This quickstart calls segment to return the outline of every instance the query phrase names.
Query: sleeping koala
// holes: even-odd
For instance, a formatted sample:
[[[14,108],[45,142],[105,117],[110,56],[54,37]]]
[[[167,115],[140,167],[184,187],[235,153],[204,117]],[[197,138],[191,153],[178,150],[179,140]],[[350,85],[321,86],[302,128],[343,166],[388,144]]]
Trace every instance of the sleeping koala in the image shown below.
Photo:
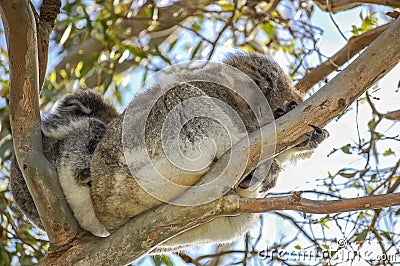
[[[239,140],[262,125],[270,122],[295,108],[303,100],[293,87],[290,79],[272,58],[252,53],[236,53],[228,56],[223,63],[246,75],[253,84],[257,85],[256,89],[244,81],[239,81],[235,84],[243,89],[245,95],[249,100],[244,100],[233,90],[209,80],[210,75],[228,81],[233,78],[216,65],[204,66],[193,72],[180,71],[179,74],[192,81],[178,83],[160,96],[158,93],[163,85],[163,80],[134,98],[129,108],[122,114],[111,122],[102,140],[96,148],[91,164],[91,195],[96,215],[109,232],[115,231],[132,218],[154,207],[179,197],[183,190],[175,191],[157,180],[153,180],[156,174],[162,175],[166,183],[171,182],[180,186],[193,186],[211,168],[213,161],[217,160]],[[234,217],[221,217],[182,233],[163,243],[157,247],[156,253],[163,252],[177,251],[191,246],[208,243],[226,243],[231,242],[249,230],[259,218],[259,214],[242,214]],[[274,187],[283,164],[297,158],[308,158],[314,149],[330,134],[325,130],[315,127],[314,131],[304,142],[276,157],[267,165],[261,164],[255,180],[264,180],[255,184],[251,181],[255,174],[251,173],[241,181],[236,190],[240,196],[258,198],[266,196],[268,190]],[[180,106],[187,106],[197,98],[213,100],[188,111],[180,110]],[[263,111],[253,110],[250,106],[258,106],[259,101],[267,101],[273,113],[272,118]],[[231,112],[235,112],[245,126],[240,129],[233,121]],[[137,145],[137,140],[143,136],[140,127],[143,123],[146,129],[144,135],[145,147]],[[173,125],[180,126],[178,131],[165,129],[165,123],[168,119]],[[220,125],[221,121],[233,124],[233,129],[227,135],[225,127]],[[142,185],[147,183],[155,190],[151,195]],[[219,121],[205,116],[208,113],[217,114]],[[149,114],[144,111],[150,103],[154,103]],[[198,165],[194,165],[199,157],[203,161]],[[231,108],[223,109],[224,102]],[[255,96],[260,89],[262,97]],[[139,184],[138,176],[144,177],[139,181],[144,183]],[[186,158],[180,161],[179,154]],[[145,160],[144,157],[150,157],[150,162]],[[176,146],[168,147],[174,141]],[[168,139],[164,144],[162,138]],[[151,168],[157,168],[152,173]],[[176,157],[177,161],[170,161]]]

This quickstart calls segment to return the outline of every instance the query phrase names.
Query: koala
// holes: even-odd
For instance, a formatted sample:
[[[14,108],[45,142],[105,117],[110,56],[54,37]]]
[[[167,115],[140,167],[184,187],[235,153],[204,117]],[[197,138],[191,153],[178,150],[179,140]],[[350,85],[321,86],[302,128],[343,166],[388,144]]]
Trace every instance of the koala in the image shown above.
[[[245,94],[249,97],[250,102],[246,102],[237,94],[222,85],[207,81],[208,74],[229,81],[232,77],[228,76],[217,66],[205,66],[193,72],[187,73],[182,70],[182,75],[193,81],[177,84],[158,98],[148,114],[143,111],[157,96],[157,92],[161,86],[162,80],[134,98],[130,105],[136,106],[134,113],[125,111],[110,123],[92,158],[90,170],[91,180],[91,196],[95,213],[99,220],[111,234],[132,218],[154,207],[166,203],[157,196],[162,195],[164,199],[174,199],[179,197],[181,192],[172,191],[160,184],[156,184],[157,195],[151,195],[139,185],[133,174],[148,174],[149,183],[152,177],[148,169],[155,166],[164,178],[176,184],[187,186],[195,185],[211,167],[213,162],[218,159],[238,141],[248,133],[294,109],[303,99],[294,88],[290,79],[273,59],[260,54],[239,52],[227,56],[223,63],[238,70],[248,76],[250,81],[258,86],[272,110],[273,118],[260,111],[261,122],[249,106],[257,106],[260,100],[249,84],[244,81],[236,85],[245,89],[249,87]],[[174,252],[193,246],[209,243],[230,243],[248,231],[259,220],[259,214],[242,214],[234,217],[221,217],[182,233],[159,245],[153,253]],[[274,187],[284,164],[301,158],[309,157],[314,149],[329,135],[326,130],[313,126],[314,130],[305,141],[277,156],[273,159],[269,168],[261,163],[256,180],[264,180],[255,184],[251,181],[255,174],[251,173],[236,186],[235,190],[240,196],[258,198],[266,196],[268,190]],[[219,100],[228,104],[244,123],[245,131],[234,128],[230,137],[226,133],[224,127],[214,120],[206,117],[196,117],[187,119],[191,115],[177,110],[177,105],[183,105],[194,98],[203,96]],[[200,150],[210,163],[206,166],[193,170],[182,169],[168,160],[161,138],[175,133],[163,130],[163,124],[171,113],[178,112],[175,120],[178,125],[180,120],[186,121],[177,135],[180,152],[191,159],[198,157]],[[140,135],[138,125],[144,121],[146,126],[145,137],[146,149],[137,146],[135,140],[128,144],[129,148],[123,147],[123,138],[134,139]],[[197,111],[218,113],[221,108],[217,100],[215,105],[199,106]],[[219,114],[221,119],[230,122],[230,112]],[[127,117],[134,126],[125,132]],[[148,155],[153,163],[149,164],[141,159]],[[137,162],[132,169],[129,164],[133,161]],[[211,146],[207,139],[211,139],[215,142]]]
[[[107,236],[108,232],[97,220],[93,211],[90,195],[90,161],[96,147],[106,130],[107,124],[114,118],[118,116],[116,109],[104,101],[101,96],[94,92],[88,91],[77,91],[62,98],[56,107],[42,119],[41,127],[44,153],[46,157],[55,167],[60,184],[67,200],[75,216],[82,228],[98,236]],[[16,204],[34,225],[43,230],[43,226],[35,205],[14,155],[11,166],[10,188]]]

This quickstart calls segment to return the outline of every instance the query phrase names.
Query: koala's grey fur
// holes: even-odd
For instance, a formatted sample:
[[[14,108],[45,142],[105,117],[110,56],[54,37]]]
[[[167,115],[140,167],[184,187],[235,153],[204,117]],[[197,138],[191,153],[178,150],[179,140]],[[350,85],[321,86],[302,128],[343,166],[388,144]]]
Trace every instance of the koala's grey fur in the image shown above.
[[[105,135],[97,147],[93,156],[90,169],[92,181],[91,194],[95,212],[101,223],[111,232],[119,228],[133,217],[163,203],[150,195],[140,187],[130,173],[122,145],[122,131],[125,112],[110,123]],[[148,118],[138,107],[138,112],[134,114],[134,121],[142,121],[146,119],[146,139],[147,151],[153,162],[167,179],[179,184],[189,186],[195,184],[210,167],[205,168],[197,172],[184,171],[170,164],[165,157],[161,143],[160,135],[163,122],[168,114],[174,107],[190,98],[205,95],[219,99],[229,104],[242,119],[248,132],[254,131],[259,125],[253,112],[246,103],[231,91],[220,85],[202,81],[193,81],[178,85],[164,94],[155,104]],[[277,64],[272,59],[258,54],[238,53],[230,56],[223,62],[234,67],[245,73],[258,85],[272,109],[276,118],[294,108],[296,104],[303,101],[302,97],[295,91],[289,78]],[[221,217],[187,231],[161,244],[156,252],[176,251],[191,246],[207,243],[224,243],[231,242],[249,230],[259,218],[259,214],[243,214],[235,217]],[[276,157],[273,161],[269,172],[265,174],[264,183],[255,190],[250,190],[248,178],[244,179],[237,189],[239,195],[247,197],[262,197],[266,195],[266,191],[274,186],[283,164],[298,156],[307,157],[318,144],[329,135],[327,131],[317,128],[307,141]],[[185,155],[190,156],[206,137],[214,140],[218,146],[215,156],[216,160],[231,147],[218,123],[210,119],[199,117],[189,121],[180,131],[180,147]],[[132,103],[143,107],[152,102],[159,87],[155,86],[134,98]],[[196,80],[196,76],[216,75],[228,79],[220,69],[211,66],[198,70],[191,80]],[[130,159],[140,160],[147,153],[139,147],[129,147]],[[160,186],[158,188],[159,194],[163,194],[172,199],[178,196]],[[131,131],[123,133],[134,137],[139,133],[134,127]],[[243,137],[247,132],[237,132],[236,141]],[[150,165],[143,165],[139,170],[145,172]],[[252,95],[253,91],[249,90],[247,94]],[[256,99],[248,104],[255,104]]]
[[[59,181],[68,202],[76,218],[82,227],[96,235],[105,237],[108,233],[103,226],[99,223],[94,214],[89,193],[90,170],[90,164],[91,158],[96,147],[106,130],[106,125],[114,118],[118,116],[118,114],[114,107],[106,103],[100,95],[91,91],[77,91],[72,94],[66,96],[62,98],[56,108],[44,117],[41,124],[44,153],[47,159],[55,166]],[[33,200],[30,194],[15,157],[12,160],[10,180],[11,191],[18,206],[30,221],[36,226],[43,229],[42,223]]]

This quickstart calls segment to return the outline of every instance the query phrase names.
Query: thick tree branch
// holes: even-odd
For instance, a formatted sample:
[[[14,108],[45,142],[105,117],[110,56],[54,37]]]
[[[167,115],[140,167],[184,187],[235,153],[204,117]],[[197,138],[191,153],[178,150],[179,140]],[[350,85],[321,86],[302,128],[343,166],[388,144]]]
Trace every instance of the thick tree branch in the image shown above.
[[[1,15],[6,34],[8,49],[10,69],[10,120],[14,144],[14,148],[18,163],[22,171],[30,192],[34,200],[49,238],[53,244],[66,244],[79,231],[79,227],[72,214],[64,197],[55,172],[52,166],[43,155],[42,138],[40,127],[40,120],[38,99],[39,95],[38,61],[36,27],[34,16],[28,1],[24,0],[0,0]]]
[[[241,198],[239,204],[239,209],[240,213],[260,213],[281,210],[297,210],[305,213],[324,214],[336,213],[370,209],[380,209],[388,207],[400,205],[400,193],[395,193],[380,195],[368,196],[356,198],[339,200],[313,200],[302,198],[300,193],[295,193],[294,195],[282,197],[276,197],[264,199],[251,199]]]
[[[346,63],[354,56],[367,46],[389,27],[393,23],[389,23],[378,27],[358,36],[352,37],[345,46],[332,57],[328,59],[323,63],[315,68],[309,69],[302,79],[296,84],[296,89],[300,92],[304,94],[314,85],[318,82],[322,80],[331,73],[338,68]]]
[[[240,199],[236,196],[230,195],[221,198],[213,202],[199,206],[183,207],[168,205],[159,206],[133,219],[106,239],[92,240],[82,243],[76,242],[74,247],[61,254],[51,254],[42,262],[45,264],[50,263],[57,265],[76,263],[82,265],[124,264],[134,260],[154,248],[156,244],[160,243],[181,232],[208,220],[221,215],[236,215],[239,210],[247,211],[252,200],[246,199]],[[400,58],[400,51],[397,42],[400,37],[400,18],[389,29],[378,38],[351,64],[329,83],[293,111],[280,118],[276,121],[277,135],[277,153],[296,142],[301,135],[310,131],[308,124],[313,124],[322,126],[342,112],[366,90],[399,62]],[[248,162],[248,172],[255,167],[261,144],[256,133],[251,133],[250,138],[250,159],[244,158],[239,152],[248,148],[240,141],[234,148],[239,151],[231,158],[231,168],[226,170],[224,174],[237,181],[241,176],[237,174],[241,169],[235,169],[235,160],[244,160]],[[389,194],[390,196],[381,196],[360,200],[364,209],[384,207],[400,203],[399,194]],[[215,178],[216,168],[225,167],[229,151],[213,167],[201,181]],[[331,205],[324,205],[327,211],[353,210],[348,206],[356,206],[356,199],[345,202],[346,209],[335,209],[331,206],[338,206],[336,201]],[[269,124],[261,128],[261,132],[269,139],[273,139],[275,135],[274,125]],[[303,209],[314,207],[311,203],[321,205],[321,202],[300,200]],[[193,197],[193,190],[189,189],[183,196]],[[382,197],[388,201],[382,204]],[[281,210],[283,205],[277,205]],[[259,210],[256,205],[253,210]],[[294,206],[292,201],[289,206]],[[256,200],[262,202],[266,200]],[[244,204],[241,208],[240,203]]]
[[[144,255],[158,244],[181,232],[208,221],[215,217],[222,215],[233,215],[237,214],[239,204],[238,197],[231,195],[200,206],[182,207],[171,205],[163,205],[156,208],[134,218],[107,238],[94,240],[84,244],[78,248],[73,248],[74,251],[66,252],[59,254],[51,254],[42,261],[42,265],[120,265],[127,264]],[[75,252],[79,249],[80,252]]]
[[[397,0],[359,0],[355,1],[349,0],[314,0],[318,7],[325,11],[334,12],[350,9],[359,5],[364,4],[373,4],[390,6],[395,8],[396,7],[400,7],[400,2]]]

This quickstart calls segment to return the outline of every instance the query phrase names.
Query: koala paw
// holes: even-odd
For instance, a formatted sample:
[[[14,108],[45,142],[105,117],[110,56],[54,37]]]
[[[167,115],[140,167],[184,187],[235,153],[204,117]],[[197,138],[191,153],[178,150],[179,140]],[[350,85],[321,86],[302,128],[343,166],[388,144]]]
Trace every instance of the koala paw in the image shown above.
[[[284,109],[280,108],[278,108],[273,112],[274,118],[275,119],[276,119],[282,116],[288,112],[294,109],[298,105],[295,101],[291,101],[287,103]]]
[[[297,145],[297,147],[301,147],[306,148],[310,150],[316,149],[320,143],[329,137],[329,133],[327,130],[323,129],[320,128],[314,125],[308,125],[311,126],[314,130],[309,137],[310,138],[305,141]]]

